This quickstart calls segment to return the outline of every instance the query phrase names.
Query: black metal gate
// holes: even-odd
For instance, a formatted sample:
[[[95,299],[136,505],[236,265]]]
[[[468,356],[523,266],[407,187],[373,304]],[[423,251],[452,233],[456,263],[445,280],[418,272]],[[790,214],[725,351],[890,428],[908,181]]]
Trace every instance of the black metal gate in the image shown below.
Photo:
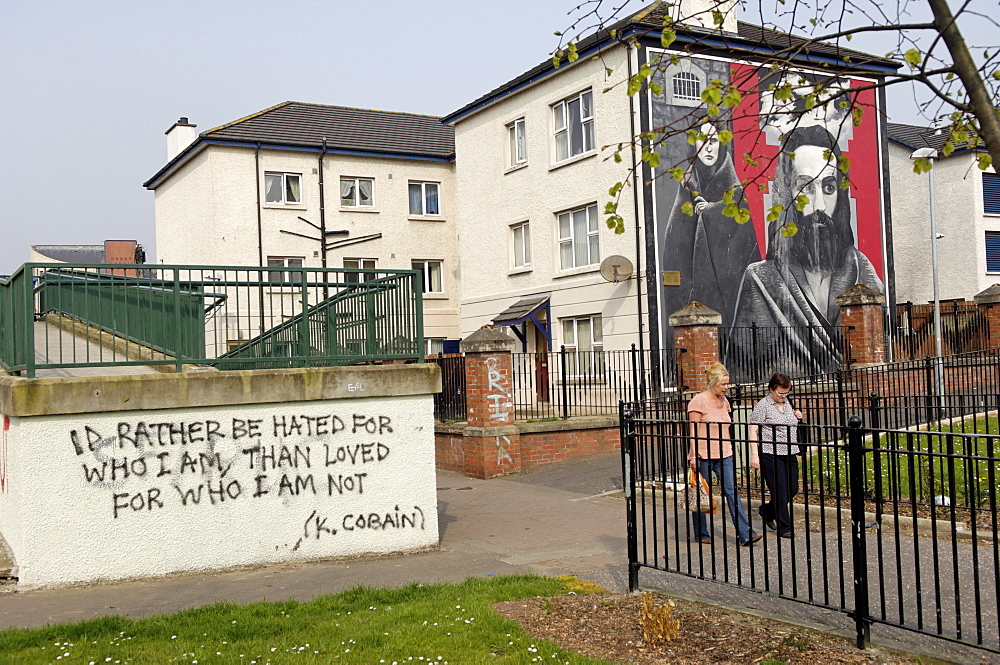
[[[683,496],[690,423],[656,403],[621,404],[622,461],[626,492],[630,590],[639,587],[640,574],[662,571],[737,586],[846,613],[854,619],[859,648],[868,644],[872,623],[885,624],[1000,653],[1000,551],[998,544],[997,493],[1000,488],[1000,437],[996,433],[996,411],[969,432],[966,420],[944,421],[933,428],[893,430],[863,427],[861,418],[853,415],[847,425],[809,425],[801,440],[811,441],[797,461],[801,486],[792,506],[794,536],[782,539],[760,522],[756,508],[766,495],[759,473],[739,463],[750,455],[746,427],[738,422],[730,431],[737,471],[737,492],[755,530],[765,537],[751,546],[739,546],[728,510],[709,515],[710,543],[691,539],[694,532]]]

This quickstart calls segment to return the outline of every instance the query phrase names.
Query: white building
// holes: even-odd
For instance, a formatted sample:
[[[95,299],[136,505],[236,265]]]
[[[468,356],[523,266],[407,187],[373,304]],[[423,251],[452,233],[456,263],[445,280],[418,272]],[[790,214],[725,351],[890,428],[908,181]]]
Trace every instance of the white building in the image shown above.
[[[422,270],[424,277],[424,327],[430,353],[442,350],[444,339],[458,339],[458,263],[456,249],[453,132],[436,117],[293,102],[286,102],[197,135],[193,124],[183,117],[167,131],[168,163],[144,185],[154,191],[158,262],[169,264],[298,266]],[[320,242],[321,229],[326,231],[326,243]]]
[[[947,130],[891,123],[888,127],[892,209],[892,242],[894,251],[896,295],[897,302],[924,303],[932,300],[930,208],[930,180],[934,183],[934,212],[938,238],[939,294],[941,299],[971,299],[975,294],[1000,281],[1000,177],[991,166],[985,173],[978,168],[979,150],[959,148],[946,157],[940,150],[948,139]],[[928,147],[939,151],[930,174],[914,174],[911,154],[918,149]]]

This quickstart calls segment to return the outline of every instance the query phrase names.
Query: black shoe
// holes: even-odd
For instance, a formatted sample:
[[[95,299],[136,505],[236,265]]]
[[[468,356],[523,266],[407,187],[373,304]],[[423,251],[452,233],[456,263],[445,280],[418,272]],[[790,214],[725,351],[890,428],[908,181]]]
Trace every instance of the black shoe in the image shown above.
[[[769,519],[765,514],[763,506],[759,506],[757,511],[764,523],[767,528],[773,531],[777,531],[777,524],[775,519]]]
[[[793,532],[791,531],[786,531],[778,534],[780,538],[791,539],[793,538]]]
[[[746,541],[740,544],[745,547],[749,547],[763,538],[763,534],[756,534],[751,537]]]

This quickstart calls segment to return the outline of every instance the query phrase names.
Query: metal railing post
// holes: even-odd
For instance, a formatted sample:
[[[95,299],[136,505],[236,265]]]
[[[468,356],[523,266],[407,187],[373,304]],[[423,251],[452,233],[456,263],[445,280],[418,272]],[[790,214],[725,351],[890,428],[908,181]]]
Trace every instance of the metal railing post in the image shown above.
[[[619,404],[620,432],[622,459],[623,485],[626,501],[627,542],[628,560],[628,584],[630,593],[636,591],[638,587],[638,573],[639,569],[637,535],[635,485],[635,448],[634,413],[623,404]]]
[[[866,538],[864,483],[864,450],[861,418],[854,414],[848,421],[848,459],[850,479],[853,564],[853,582],[855,607],[852,614],[855,622],[857,648],[866,648],[870,640],[869,595]]]
[[[26,265],[23,274],[25,289],[23,305],[24,309],[23,313],[24,329],[23,333],[24,345],[24,351],[25,377],[34,378],[36,373],[34,330],[34,291],[33,268]]]
[[[565,345],[561,345],[560,350],[560,359],[562,386],[562,419],[568,419],[569,415],[568,392],[569,394],[568,379],[566,361]]]
[[[633,400],[637,402],[641,400],[638,376],[637,350],[636,345],[632,342],[630,349],[631,372],[632,376]]]
[[[310,346],[309,315],[308,286],[306,269],[304,266],[300,272],[301,280],[301,298],[299,316],[297,353],[302,359],[299,366],[309,366]]]
[[[179,322],[182,320],[181,309],[179,269],[175,267],[172,272],[173,274],[173,297],[175,321]],[[178,326],[174,347],[175,367],[178,373],[183,372],[182,343],[182,339],[184,326]]]

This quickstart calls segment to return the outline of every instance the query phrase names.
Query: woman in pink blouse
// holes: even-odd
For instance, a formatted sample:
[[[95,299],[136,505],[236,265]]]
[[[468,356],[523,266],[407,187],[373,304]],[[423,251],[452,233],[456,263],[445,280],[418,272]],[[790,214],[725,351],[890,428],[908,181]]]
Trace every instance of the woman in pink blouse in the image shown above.
[[[729,375],[724,365],[715,362],[707,371],[708,389],[692,398],[687,408],[691,427],[691,442],[688,455],[689,465],[708,481],[710,471],[714,474],[730,511],[732,520],[737,532],[737,540],[741,545],[749,546],[758,541],[762,536],[753,531],[735,487],[735,469],[730,431],[731,421],[731,407],[726,395],[729,384]],[[693,532],[692,540],[709,545],[712,541],[707,514],[692,511]]]

